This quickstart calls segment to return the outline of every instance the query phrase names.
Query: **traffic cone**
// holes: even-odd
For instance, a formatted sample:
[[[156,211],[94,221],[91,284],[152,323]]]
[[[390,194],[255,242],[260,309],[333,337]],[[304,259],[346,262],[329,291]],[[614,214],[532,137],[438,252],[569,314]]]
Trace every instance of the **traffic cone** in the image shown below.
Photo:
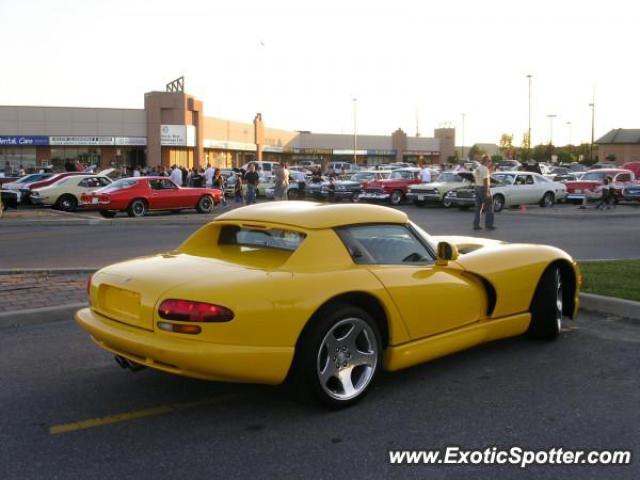
[[[526,213],[527,211],[527,206],[525,204],[521,204],[523,205],[520,205],[520,209],[519,209],[521,213]]]

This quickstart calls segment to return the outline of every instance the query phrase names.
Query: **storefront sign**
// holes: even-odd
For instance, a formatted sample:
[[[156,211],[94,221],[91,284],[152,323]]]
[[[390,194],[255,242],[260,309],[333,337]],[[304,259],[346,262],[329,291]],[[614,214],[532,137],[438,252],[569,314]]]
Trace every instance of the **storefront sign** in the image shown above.
[[[354,150],[344,149],[339,149],[341,150],[334,149],[333,152],[334,155],[354,155]],[[365,155],[367,154],[367,150],[355,150],[355,155]]]
[[[274,153],[282,153],[284,150],[284,148],[280,146],[266,145],[262,147],[263,152]]]
[[[392,156],[396,155],[396,150],[366,150],[366,155],[371,156]]]
[[[306,148],[295,148],[291,149],[292,153],[298,154],[313,155],[330,155],[334,152],[333,151],[332,149],[326,149]]]
[[[196,141],[196,127],[192,125],[187,125],[186,128],[186,146],[191,147],[195,147],[197,142]]]
[[[187,146],[187,134],[185,125],[161,125],[160,128],[161,146]]]
[[[115,137],[115,145],[122,146],[147,146],[147,137]]]
[[[420,155],[425,156],[439,155],[440,152],[428,151],[407,150],[403,151],[403,155],[420,156]]]
[[[254,152],[258,149],[255,144],[248,143],[227,141],[213,140],[205,139],[203,142],[204,148],[225,150],[229,150],[250,151]]]
[[[104,146],[115,145],[114,137],[98,136],[49,136],[49,144],[54,146],[77,145],[87,145]]]
[[[49,137],[45,136],[0,136],[0,145],[13,146],[45,146],[49,144]]]

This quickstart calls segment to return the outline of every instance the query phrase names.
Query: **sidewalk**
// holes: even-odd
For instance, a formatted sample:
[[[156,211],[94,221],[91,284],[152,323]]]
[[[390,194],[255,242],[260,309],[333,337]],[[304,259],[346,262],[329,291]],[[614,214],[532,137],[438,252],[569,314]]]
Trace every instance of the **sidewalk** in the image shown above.
[[[89,273],[70,273],[41,272],[37,273],[13,273],[0,275],[0,313],[34,309],[86,302],[87,298],[86,286]]]

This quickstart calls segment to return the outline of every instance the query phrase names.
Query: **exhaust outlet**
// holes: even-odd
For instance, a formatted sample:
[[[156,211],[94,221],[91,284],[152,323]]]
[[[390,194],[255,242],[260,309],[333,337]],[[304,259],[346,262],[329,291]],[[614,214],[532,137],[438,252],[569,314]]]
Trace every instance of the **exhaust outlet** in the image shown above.
[[[126,358],[119,355],[115,355],[114,359],[119,366],[124,369],[128,369],[133,372],[137,372],[147,367],[134,362],[132,362]]]

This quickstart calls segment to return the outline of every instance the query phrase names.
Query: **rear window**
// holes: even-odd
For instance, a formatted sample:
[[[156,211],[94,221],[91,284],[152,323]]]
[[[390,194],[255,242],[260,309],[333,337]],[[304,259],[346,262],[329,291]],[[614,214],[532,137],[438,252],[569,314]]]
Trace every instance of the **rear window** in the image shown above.
[[[219,237],[218,245],[234,245],[247,248],[248,250],[265,248],[272,249],[283,250],[292,252],[296,250],[307,236],[302,233],[289,230],[279,229],[253,228],[244,226],[228,225],[222,227]]]
[[[106,188],[101,191],[105,192],[109,192],[126,189],[133,187],[137,182],[137,180],[129,179],[121,179],[111,184]]]

